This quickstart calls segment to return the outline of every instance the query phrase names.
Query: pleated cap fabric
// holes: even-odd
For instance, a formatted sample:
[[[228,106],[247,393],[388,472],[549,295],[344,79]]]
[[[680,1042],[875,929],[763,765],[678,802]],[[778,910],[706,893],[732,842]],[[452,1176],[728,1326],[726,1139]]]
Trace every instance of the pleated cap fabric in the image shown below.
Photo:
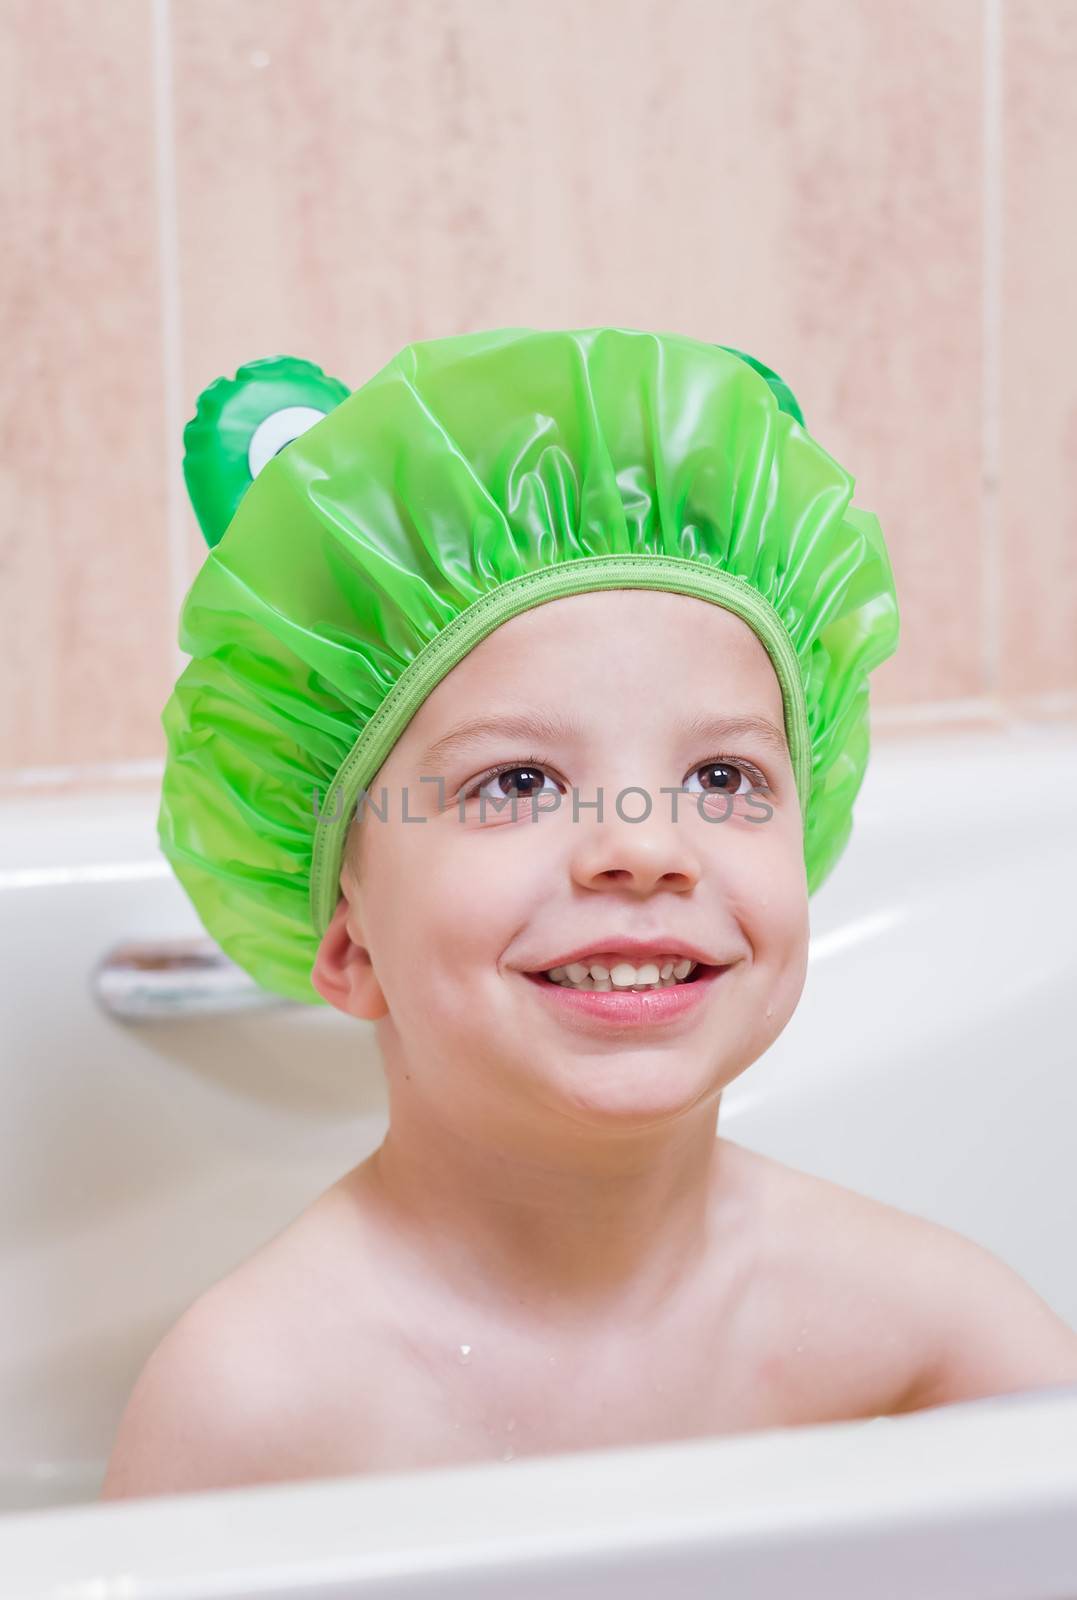
[[[182,607],[178,643],[190,656],[162,713],[167,748],[158,824],[160,844],[210,936],[266,989],[303,1002],[325,1004],[309,980],[318,945],[337,903],[343,845],[355,804],[426,697],[458,660],[511,615],[561,596],[599,588],[645,587],[693,594],[737,612],[760,637],[776,669],[802,814],[808,892],[817,890],[845,849],[869,752],[869,675],[898,646],[899,616],[891,566],[877,517],[851,505],[855,480],[808,433],[795,399],[776,373],[745,353],[678,335],[617,328],[554,331],[510,327],[411,344],[260,468],[198,573]]]

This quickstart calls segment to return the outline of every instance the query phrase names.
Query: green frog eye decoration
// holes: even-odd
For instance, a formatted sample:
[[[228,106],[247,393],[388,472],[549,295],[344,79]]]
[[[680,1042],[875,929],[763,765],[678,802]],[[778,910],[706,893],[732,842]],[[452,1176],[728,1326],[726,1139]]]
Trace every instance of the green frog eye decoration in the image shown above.
[[[286,355],[252,361],[239,368],[233,379],[218,378],[199,394],[195,415],[185,426],[183,471],[191,503],[207,544],[212,548],[222,539],[247,488],[269,460],[319,421],[351,394],[351,389],[312,363]]]

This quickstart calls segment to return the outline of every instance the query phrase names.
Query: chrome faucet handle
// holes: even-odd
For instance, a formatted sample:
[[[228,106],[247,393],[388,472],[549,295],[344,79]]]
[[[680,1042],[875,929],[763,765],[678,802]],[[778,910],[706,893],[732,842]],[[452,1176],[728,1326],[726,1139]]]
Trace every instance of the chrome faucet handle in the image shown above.
[[[145,1020],[225,1014],[277,1006],[295,1007],[300,1003],[262,988],[206,936],[158,941],[144,940],[117,945],[108,951],[91,974],[90,985],[96,1002],[107,1014],[122,1020]]]

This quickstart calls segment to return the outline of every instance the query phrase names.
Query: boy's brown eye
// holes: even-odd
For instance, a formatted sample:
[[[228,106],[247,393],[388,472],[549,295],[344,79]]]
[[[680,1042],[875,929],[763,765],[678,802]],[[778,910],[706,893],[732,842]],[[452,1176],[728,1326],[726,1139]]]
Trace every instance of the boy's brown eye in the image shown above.
[[[467,798],[481,796],[485,790],[489,799],[496,802],[505,799],[531,799],[542,795],[545,780],[555,783],[545,769],[537,764],[517,764],[512,766],[506,766],[489,773],[475,782],[468,791]]]
[[[545,776],[540,769],[533,767],[517,767],[504,770],[496,775],[500,786],[506,795],[511,790],[523,790],[518,797],[529,798],[541,789]],[[507,778],[520,780],[506,787],[503,781]],[[522,773],[522,780],[518,779]]]
[[[732,796],[746,795],[753,788],[768,788],[764,776],[758,769],[744,762],[735,762],[727,760],[715,760],[703,764],[695,769],[692,776],[700,776],[703,792],[720,793]],[[741,779],[745,780],[746,787],[741,786]]]
[[[710,783],[704,782],[704,787],[710,787],[720,790],[734,790],[739,787],[739,780],[742,775],[740,768],[729,762],[708,763],[697,770],[713,779],[717,773],[718,778]]]

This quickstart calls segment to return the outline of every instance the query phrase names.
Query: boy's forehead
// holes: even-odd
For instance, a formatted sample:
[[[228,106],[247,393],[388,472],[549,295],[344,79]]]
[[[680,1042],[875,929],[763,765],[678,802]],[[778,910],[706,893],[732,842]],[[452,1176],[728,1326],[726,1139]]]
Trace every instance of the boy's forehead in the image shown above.
[[[583,748],[602,734],[611,713],[640,729],[648,718],[659,731],[717,740],[747,735],[772,753],[788,756],[782,695],[774,667],[760,639],[739,616],[712,603],[668,591],[589,591],[532,608],[497,626],[434,686],[397,744],[395,763],[429,772],[489,739]]]
[[[545,680],[569,684],[582,669],[615,687],[627,678],[658,672],[690,688],[694,680],[705,683],[722,670],[736,675],[740,689],[777,686],[770,657],[757,634],[739,615],[713,602],[672,591],[629,590],[588,591],[535,605],[502,622],[474,646],[434,690],[444,702],[452,698],[461,703],[487,697],[491,675],[513,675],[521,681],[533,681],[539,672]]]

